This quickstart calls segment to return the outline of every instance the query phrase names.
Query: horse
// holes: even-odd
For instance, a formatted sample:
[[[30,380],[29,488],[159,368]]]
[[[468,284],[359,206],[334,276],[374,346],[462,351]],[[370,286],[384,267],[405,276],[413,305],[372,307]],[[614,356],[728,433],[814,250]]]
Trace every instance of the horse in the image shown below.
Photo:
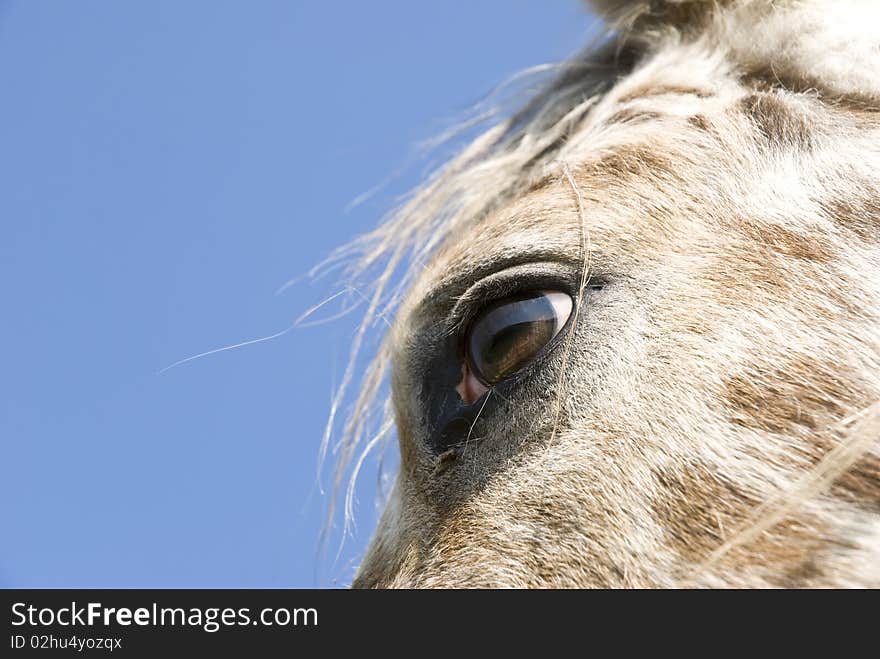
[[[355,588],[880,587],[880,35],[880,3],[860,0],[594,0],[589,4],[609,30],[558,68],[550,81],[512,114],[484,130],[422,185],[384,223],[357,243],[359,273],[378,268],[353,350],[361,350],[367,326],[395,306],[387,334],[363,377],[341,443],[342,466],[364,463],[357,455],[396,432],[401,462],[378,526],[352,584]],[[358,374],[354,358],[339,388],[355,387]]]

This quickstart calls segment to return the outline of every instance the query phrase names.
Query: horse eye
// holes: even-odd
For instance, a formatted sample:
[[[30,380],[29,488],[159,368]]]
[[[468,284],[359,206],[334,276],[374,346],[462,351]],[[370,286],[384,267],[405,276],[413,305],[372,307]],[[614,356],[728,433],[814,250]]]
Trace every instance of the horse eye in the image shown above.
[[[470,369],[481,382],[488,386],[492,386],[513,374],[533,359],[560,331],[570,316],[573,304],[570,295],[557,291],[532,291],[502,299],[483,310],[470,326],[466,338],[466,356]]]

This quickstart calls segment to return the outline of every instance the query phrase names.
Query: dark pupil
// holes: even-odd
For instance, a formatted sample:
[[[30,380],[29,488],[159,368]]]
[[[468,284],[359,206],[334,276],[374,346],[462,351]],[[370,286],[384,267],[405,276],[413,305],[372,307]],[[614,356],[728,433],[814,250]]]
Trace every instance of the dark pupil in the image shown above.
[[[508,299],[484,312],[472,326],[468,338],[468,351],[471,365],[477,375],[485,384],[492,385],[512,374],[533,358],[555,335],[557,323],[556,312],[548,298],[541,292],[521,296],[514,300]]]

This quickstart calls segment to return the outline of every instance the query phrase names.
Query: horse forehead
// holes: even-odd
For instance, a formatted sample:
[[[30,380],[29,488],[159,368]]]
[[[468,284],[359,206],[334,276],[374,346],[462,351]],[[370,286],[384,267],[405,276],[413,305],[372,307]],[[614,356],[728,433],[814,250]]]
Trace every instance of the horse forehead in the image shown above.
[[[827,131],[834,126],[816,98],[756,86],[742,79],[723,58],[681,47],[659,52],[608,90],[561,145],[553,159],[510,202],[454,233],[426,267],[413,289],[414,297],[421,298],[462,268],[540,247],[543,253],[569,258],[580,254],[582,222],[579,205],[586,207],[586,224],[596,249],[616,243],[620,249],[652,251],[663,243],[664,233],[698,233],[704,242],[722,238],[720,232],[705,234],[722,215],[750,218],[771,217],[799,232],[816,212],[810,195],[803,194],[813,175],[813,160],[828,148]]]
[[[710,168],[716,172],[711,176],[717,182],[717,170],[723,170],[732,183],[740,174],[733,165],[719,162],[724,155],[719,143],[708,146],[699,129],[678,121],[653,118],[650,125],[629,126],[624,118],[620,125],[608,123],[598,128],[603,134],[582,149],[561,153],[531,184],[502,206],[451,235],[420,277],[422,286],[435,284],[474,264],[492,260],[499,261],[525,253],[564,260],[579,259],[584,230],[589,231],[594,249],[619,248],[651,250],[661,242],[655,232],[666,233],[682,222],[692,234],[704,214],[694,212],[694,205],[703,206],[698,194],[689,194],[687,205],[681,194],[700,187]],[[590,126],[580,132],[589,143]]]
[[[583,232],[588,231],[592,249],[608,256],[619,251],[641,250],[646,255],[662,248],[661,234],[667,234],[679,222],[686,224],[691,235],[697,230],[692,224],[700,218],[699,214],[685,215],[672,210],[677,203],[675,190],[687,185],[687,169],[694,166],[693,160],[687,161],[646,136],[643,141],[620,140],[609,146],[589,151],[577,160],[557,160],[545,176],[504,205],[455,233],[426,266],[413,287],[410,298],[420,299],[467,270],[476,270],[485,263],[513,261],[525,255],[533,259],[579,262],[582,257]],[[646,210],[643,201],[650,197],[652,210]],[[661,206],[666,208],[662,218],[657,215]]]
[[[502,252],[541,242],[551,252],[565,253],[579,248],[581,223],[579,204],[590,206],[589,226],[594,232],[614,232],[641,220],[652,220],[640,212],[636,198],[621,198],[621,191],[629,190],[650,196],[651,200],[674,202],[679,191],[698,186],[709,169],[716,184],[720,174],[731,183],[743,175],[741,158],[730,150],[736,143],[744,147],[758,137],[768,135],[766,123],[774,121],[787,130],[794,124],[807,122],[784,102],[757,102],[724,66],[710,59],[696,78],[683,75],[676,59],[662,56],[659,63],[622,78],[595,106],[538,175],[511,200],[447,242],[438,259],[438,273],[461,259],[472,259],[485,254],[487,249]]]

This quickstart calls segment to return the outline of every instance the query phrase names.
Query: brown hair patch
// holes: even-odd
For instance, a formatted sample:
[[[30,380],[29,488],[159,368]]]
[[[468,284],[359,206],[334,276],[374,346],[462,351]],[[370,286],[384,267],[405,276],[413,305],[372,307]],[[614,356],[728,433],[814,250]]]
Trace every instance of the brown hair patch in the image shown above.
[[[833,221],[836,225],[853,234],[862,241],[875,244],[880,242],[880,191],[870,190],[868,194],[864,195],[851,192],[848,196],[839,195],[829,199],[819,200],[819,205],[827,217]]]
[[[864,405],[863,397],[854,392],[840,364],[827,364],[805,356],[789,360],[782,368],[754,363],[743,372],[728,375],[724,382],[723,398],[728,404],[730,421],[745,428],[781,434],[802,434],[806,431],[813,433],[821,431],[844,419],[851,411]]]
[[[641,109],[630,107],[624,107],[615,112],[611,117],[609,117],[606,123],[611,124],[631,124],[644,123],[662,118],[664,114],[654,111]]]
[[[707,465],[697,465],[681,471],[663,470],[654,471],[661,493],[654,499],[652,507],[666,535],[668,547],[685,562],[684,570],[701,563],[716,549],[746,524],[754,510],[761,502],[758,496],[751,495],[712,472]],[[736,567],[757,566],[771,571],[782,570],[786,584],[792,582],[795,575],[811,562],[822,544],[815,528],[805,519],[790,518],[782,521],[750,543],[735,548],[723,559],[723,564]],[[781,581],[773,585],[785,585]]]
[[[782,149],[796,148],[805,149],[811,148],[814,140],[814,133],[803,116],[783,100],[777,93],[767,92],[755,92],[745,97],[739,101],[739,108],[751,121],[768,145]]]
[[[713,95],[711,91],[698,87],[683,85],[659,84],[644,84],[630,90],[618,98],[619,102],[624,103],[640,99],[663,95],[691,95],[700,98],[708,98]]]
[[[829,240],[821,235],[809,235],[796,232],[778,224],[768,223],[744,222],[738,224],[738,230],[748,238],[757,242],[774,253],[801,260],[822,263],[826,263],[832,260],[834,254]]]

